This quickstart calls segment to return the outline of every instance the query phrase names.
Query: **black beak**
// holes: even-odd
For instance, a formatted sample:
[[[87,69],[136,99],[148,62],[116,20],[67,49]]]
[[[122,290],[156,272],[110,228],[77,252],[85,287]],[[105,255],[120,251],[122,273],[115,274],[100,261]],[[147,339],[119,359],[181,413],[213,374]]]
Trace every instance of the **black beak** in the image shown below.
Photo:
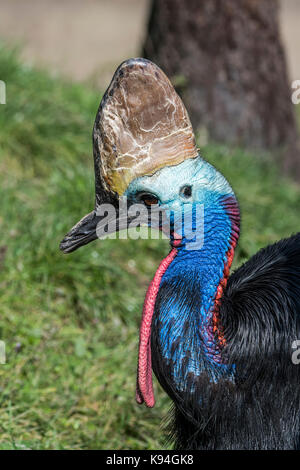
[[[84,217],[69,231],[60,244],[60,249],[65,253],[70,253],[74,251],[78,248],[85,245],[94,240],[97,239],[97,235],[96,228],[97,230],[97,225],[101,219],[101,217],[97,216],[95,211],[93,211]]]
[[[83,217],[66,235],[60,243],[60,250],[66,253],[70,253],[87,244],[101,237],[101,234],[116,232],[118,227],[117,223],[119,210],[119,198],[115,193],[104,191],[100,184],[96,185],[96,194],[95,209],[90,213]],[[102,207],[106,207],[109,206],[112,210],[107,217],[107,212],[99,210]]]
[[[65,253],[70,253],[98,238],[101,239],[105,238],[107,235],[115,233],[121,230],[130,228],[132,223],[136,220],[137,214],[135,213],[131,214],[127,212],[132,204],[128,200],[120,208],[119,201],[111,201],[108,205],[104,204],[104,206],[99,205],[97,210],[93,211],[84,217],[69,231],[60,244],[60,249]],[[144,225],[148,225],[148,214],[147,211],[143,218],[138,220],[136,226]]]

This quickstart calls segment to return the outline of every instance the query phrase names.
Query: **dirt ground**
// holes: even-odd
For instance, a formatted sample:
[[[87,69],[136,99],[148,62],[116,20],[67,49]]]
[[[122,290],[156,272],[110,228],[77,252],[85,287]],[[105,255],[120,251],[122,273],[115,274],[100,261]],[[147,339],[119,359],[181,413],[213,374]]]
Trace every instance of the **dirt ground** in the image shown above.
[[[100,86],[105,87],[117,65],[123,60],[140,54],[140,47],[146,24],[150,0],[0,0],[0,37],[10,42],[21,44],[23,49],[23,57],[28,63],[45,65],[55,73],[60,73],[77,80],[89,79]],[[282,5],[281,14],[281,27],[283,40],[286,48],[291,80],[300,79],[300,0],[281,0]]]

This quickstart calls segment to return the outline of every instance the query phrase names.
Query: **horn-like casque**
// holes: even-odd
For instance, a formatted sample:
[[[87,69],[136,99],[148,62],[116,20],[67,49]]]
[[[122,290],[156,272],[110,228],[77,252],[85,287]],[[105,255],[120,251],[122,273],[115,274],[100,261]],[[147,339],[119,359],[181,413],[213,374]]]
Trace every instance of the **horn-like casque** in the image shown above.
[[[104,202],[116,202],[133,180],[138,177],[153,174],[162,167],[176,165],[187,159],[194,158],[198,155],[193,130],[185,106],[175,91],[170,81],[160,68],[150,61],[138,58],[125,61],[118,67],[108,88],[104,95],[96,116],[93,133],[93,144],[94,154],[96,199],[95,210],[82,219],[66,236],[61,244],[61,250],[69,252],[97,238],[96,233],[96,227],[99,220],[96,215],[97,207]]]

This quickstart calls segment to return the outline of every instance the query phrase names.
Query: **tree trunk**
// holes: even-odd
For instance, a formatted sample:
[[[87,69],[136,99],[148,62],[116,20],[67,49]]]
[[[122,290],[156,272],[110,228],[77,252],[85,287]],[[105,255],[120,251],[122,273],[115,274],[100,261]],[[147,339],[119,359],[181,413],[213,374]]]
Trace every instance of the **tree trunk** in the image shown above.
[[[147,36],[144,44],[143,55],[158,64],[171,79],[187,106],[195,131],[204,131],[213,140],[255,148],[271,150],[284,149],[282,156],[284,169],[295,176],[300,181],[300,156],[296,121],[291,96],[292,90],[288,81],[284,51],[280,39],[278,19],[278,0],[152,0]]]

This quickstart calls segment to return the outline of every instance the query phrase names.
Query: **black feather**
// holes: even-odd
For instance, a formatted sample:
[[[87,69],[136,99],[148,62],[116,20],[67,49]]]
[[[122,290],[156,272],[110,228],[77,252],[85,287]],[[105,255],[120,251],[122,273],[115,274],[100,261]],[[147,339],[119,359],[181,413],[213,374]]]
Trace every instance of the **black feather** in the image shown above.
[[[174,292],[162,292],[157,299],[153,323],[152,342],[153,368],[160,382],[175,403],[169,433],[177,449],[300,449],[300,366],[292,363],[292,343],[300,337],[300,233],[261,250],[246,263],[231,275],[223,295],[219,314],[220,322],[223,328],[226,344],[222,353],[229,365],[235,364],[235,381],[222,377],[214,384],[204,370],[200,377],[191,377],[189,386],[185,387],[184,392],[179,392],[173,382],[169,364],[162,360],[157,339],[159,325],[156,320],[163,297],[174,295]],[[195,308],[194,302],[189,298],[191,308]],[[191,385],[196,390],[190,394]]]

